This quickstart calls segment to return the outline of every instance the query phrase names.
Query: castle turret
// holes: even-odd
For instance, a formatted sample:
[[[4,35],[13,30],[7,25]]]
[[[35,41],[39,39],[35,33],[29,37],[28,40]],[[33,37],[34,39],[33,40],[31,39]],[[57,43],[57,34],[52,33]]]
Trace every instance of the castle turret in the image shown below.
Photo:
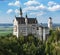
[[[48,28],[51,29],[52,29],[52,19],[53,18],[49,17],[48,22]]]
[[[25,22],[27,26],[27,18],[28,18],[26,13]]]

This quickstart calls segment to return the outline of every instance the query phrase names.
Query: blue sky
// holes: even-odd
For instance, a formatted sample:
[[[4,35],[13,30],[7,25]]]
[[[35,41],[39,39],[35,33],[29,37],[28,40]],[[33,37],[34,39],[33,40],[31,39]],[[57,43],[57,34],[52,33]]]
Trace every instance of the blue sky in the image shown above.
[[[27,12],[28,16],[28,17],[32,17],[37,18],[38,22],[41,23],[47,23],[48,22],[48,18],[51,17],[52,17],[53,21],[53,23],[60,23],[60,0],[0,0],[0,23],[13,23],[13,19],[15,18],[15,14],[17,16],[21,16],[19,14],[19,10],[21,6],[23,11],[23,14],[24,18]]]

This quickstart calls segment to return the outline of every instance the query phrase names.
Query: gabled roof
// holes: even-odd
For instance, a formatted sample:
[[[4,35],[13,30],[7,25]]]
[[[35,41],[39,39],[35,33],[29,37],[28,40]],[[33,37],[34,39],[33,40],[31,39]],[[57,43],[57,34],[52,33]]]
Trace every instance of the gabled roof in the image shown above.
[[[37,22],[36,18],[27,18],[28,24],[36,24]]]
[[[36,18],[27,18],[27,23],[30,24],[37,24],[37,22]],[[18,24],[25,24],[25,18],[23,17],[16,17],[16,19],[18,22]]]
[[[16,19],[18,22],[18,24],[25,24],[25,18],[23,17],[16,17]]]

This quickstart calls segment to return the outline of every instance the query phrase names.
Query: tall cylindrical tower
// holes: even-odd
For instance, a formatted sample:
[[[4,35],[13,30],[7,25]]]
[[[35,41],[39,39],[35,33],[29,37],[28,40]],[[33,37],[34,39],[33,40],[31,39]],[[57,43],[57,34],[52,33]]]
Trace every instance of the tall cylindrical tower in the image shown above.
[[[49,17],[48,22],[48,28],[51,29],[52,29],[52,19],[53,18]]]

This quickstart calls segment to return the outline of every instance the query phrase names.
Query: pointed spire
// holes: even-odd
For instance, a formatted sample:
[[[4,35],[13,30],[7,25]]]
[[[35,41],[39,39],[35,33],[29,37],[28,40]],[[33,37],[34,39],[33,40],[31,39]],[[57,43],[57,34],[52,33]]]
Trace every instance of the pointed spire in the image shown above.
[[[50,16],[49,19],[52,19]]]
[[[15,17],[16,19],[16,14]]]
[[[26,19],[28,17],[26,12]]]
[[[21,18],[23,13],[22,12],[21,6],[20,9],[20,14]]]

